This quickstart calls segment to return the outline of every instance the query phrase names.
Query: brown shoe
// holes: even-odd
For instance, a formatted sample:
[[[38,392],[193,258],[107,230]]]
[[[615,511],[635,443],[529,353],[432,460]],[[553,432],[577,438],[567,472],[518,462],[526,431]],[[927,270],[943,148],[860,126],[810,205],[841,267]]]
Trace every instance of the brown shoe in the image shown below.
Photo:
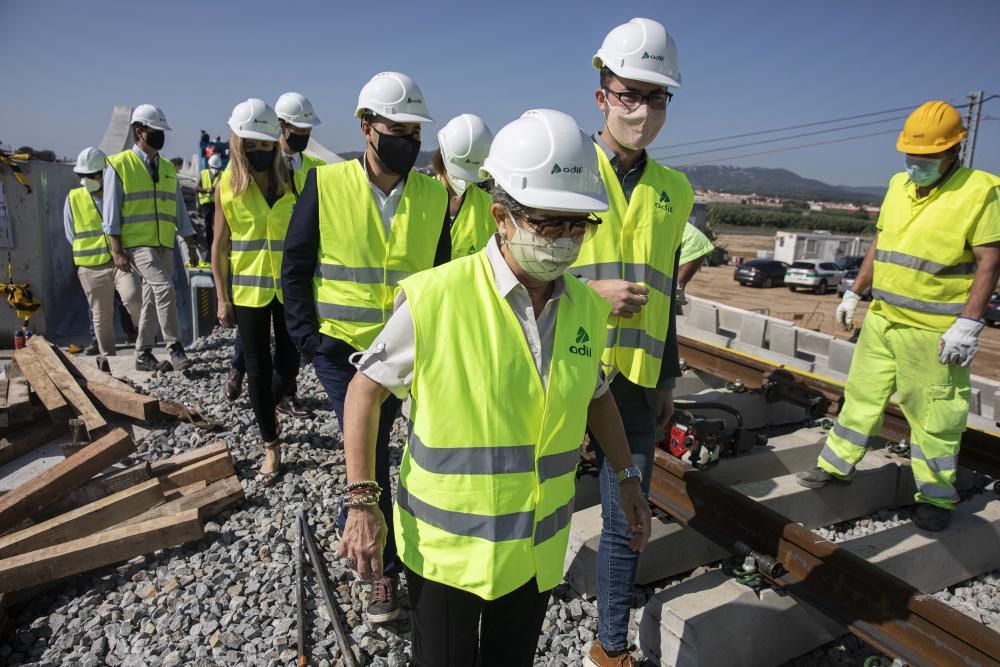
[[[230,368],[223,388],[223,393],[226,399],[230,401],[235,401],[240,397],[243,388],[244,372],[238,370],[234,368]]]
[[[595,639],[590,649],[587,659],[587,664],[593,667],[635,667],[636,664],[631,655],[627,650],[619,654],[612,656],[607,654],[601,645],[599,641]]]
[[[276,406],[277,411],[295,418],[307,418],[312,416],[312,411],[302,404],[296,396],[286,396],[279,400]]]
[[[384,576],[383,578],[373,580],[372,587],[365,611],[366,618],[371,623],[385,623],[396,619],[399,615],[399,608],[396,601],[396,593],[398,585],[398,576]]]

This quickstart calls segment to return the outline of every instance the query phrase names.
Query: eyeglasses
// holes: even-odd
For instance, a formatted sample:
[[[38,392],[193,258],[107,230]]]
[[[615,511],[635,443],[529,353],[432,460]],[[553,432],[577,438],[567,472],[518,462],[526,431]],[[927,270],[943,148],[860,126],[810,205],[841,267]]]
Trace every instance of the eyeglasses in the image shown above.
[[[665,109],[674,95],[667,91],[655,91],[645,95],[639,92],[630,90],[618,91],[603,89],[605,94],[615,96],[623,106],[629,111],[633,111],[642,104],[646,104],[653,109]]]
[[[593,214],[589,214],[585,216],[568,216],[564,217],[539,219],[524,215],[520,216],[523,221],[531,226],[531,230],[538,236],[548,240],[555,240],[567,236],[578,239],[586,235],[596,228],[602,220]]]

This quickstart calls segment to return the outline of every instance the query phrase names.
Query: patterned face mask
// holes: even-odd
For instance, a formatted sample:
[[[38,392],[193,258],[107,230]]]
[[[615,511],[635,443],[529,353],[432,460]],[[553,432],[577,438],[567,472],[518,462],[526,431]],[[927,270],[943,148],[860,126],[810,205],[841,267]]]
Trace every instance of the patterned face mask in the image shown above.
[[[517,224],[508,212],[508,217],[515,230],[513,235],[505,240],[514,258],[525,273],[538,280],[548,282],[556,279],[577,260],[584,239],[575,239],[571,236],[564,236],[552,240],[546,239]]]

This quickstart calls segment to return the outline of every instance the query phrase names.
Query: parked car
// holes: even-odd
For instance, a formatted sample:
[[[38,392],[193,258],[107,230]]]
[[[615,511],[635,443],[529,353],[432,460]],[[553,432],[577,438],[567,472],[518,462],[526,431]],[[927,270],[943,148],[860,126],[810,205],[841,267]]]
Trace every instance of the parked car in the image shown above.
[[[837,286],[846,273],[838,264],[831,262],[806,261],[795,261],[785,274],[785,282],[790,291],[796,291],[797,287],[805,287],[810,288],[817,294],[826,294],[828,289],[832,286]]]
[[[859,256],[846,256],[839,259],[836,263],[845,270],[860,269],[864,259],[863,255]]]
[[[743,262],[734,272],[734,279],[742,285],[769,288],[776,285],[784,284],[785,275],[788,268],[788,264],[775,260],[755,259]]]
[[[996,292],[991,296],[984,314],[984,318],[988,326],[1000,326],[1000,292]]]
[[[859,272],[859,269],[848,269],[838,285],[837,290],[838,295],[842,296],[849,289],[853,289],[853,283]],[[869,286],[860,296],[862,300],[871,300],[871,292]]]

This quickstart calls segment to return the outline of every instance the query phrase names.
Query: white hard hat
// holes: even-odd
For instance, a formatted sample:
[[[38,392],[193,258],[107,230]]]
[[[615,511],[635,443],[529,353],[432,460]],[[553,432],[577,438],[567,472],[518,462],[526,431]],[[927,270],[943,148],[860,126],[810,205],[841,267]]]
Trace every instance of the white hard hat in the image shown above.
[[[277,116],[274,110],[262,100],[258,98],[250,98],[234,106],[228,125],[236,135],[243,139],[271,141],[277,141],[280,134],[280,129]]]
[[[490,177],[512,197],[524,206],[541,209],[576,212],[607,211],[608,204],[605,190],[598,169],[597,158],[593,141],[579,127],[571,116],[555,110],[542,109],[526,111],[521,117],[502,128],[495,137],[480,172],[482,178]]]
[[[217,154],[212,154],[209,158],[207,163],[210,168],[219,169],[222,167],[222,161],[221,156]]]
[[[634,18],[630,22],[618,26],[609,32],[597,53],[592,57],[592,64],[596,70],[607,66],[616,76],[675,88],[681,86],[681,77],[677,62],[677,48],[672,38],[661,23],[650,19]]]
[[[453,177],[472,182],[478,182],[482,180],[478,172],[489,150],[493,137],[492,133],[480,117],[472,114],[462,114],[452,119],[438,132],[437,136],[442,158],[447,171]]]
[[[398,123],[429,123],[434,122],[427,109],[422,92],[411,77],[398,72],[382,72],[374,76],[362,89],[359,95],[355,116],[362,119],[366,110]]]
[[[77,158],[73,171],[78,174],[85,175],[104,171],[106,164],[106,154],[98,148],[94,147],[87,147],[80,152]]]
[[[311,128],[321,123],[320,119],[316,116],[311,103],[304,95],[294,92],[286,92],[279,97],[275,105],[275,111],[278,118],[298,128]]]
[[[155,130],[163,130],[168,131],[173,129],[167,123],[165,116],[161,109],[151,104],[141,104],[132,111],[130,123],[138,123]]]

